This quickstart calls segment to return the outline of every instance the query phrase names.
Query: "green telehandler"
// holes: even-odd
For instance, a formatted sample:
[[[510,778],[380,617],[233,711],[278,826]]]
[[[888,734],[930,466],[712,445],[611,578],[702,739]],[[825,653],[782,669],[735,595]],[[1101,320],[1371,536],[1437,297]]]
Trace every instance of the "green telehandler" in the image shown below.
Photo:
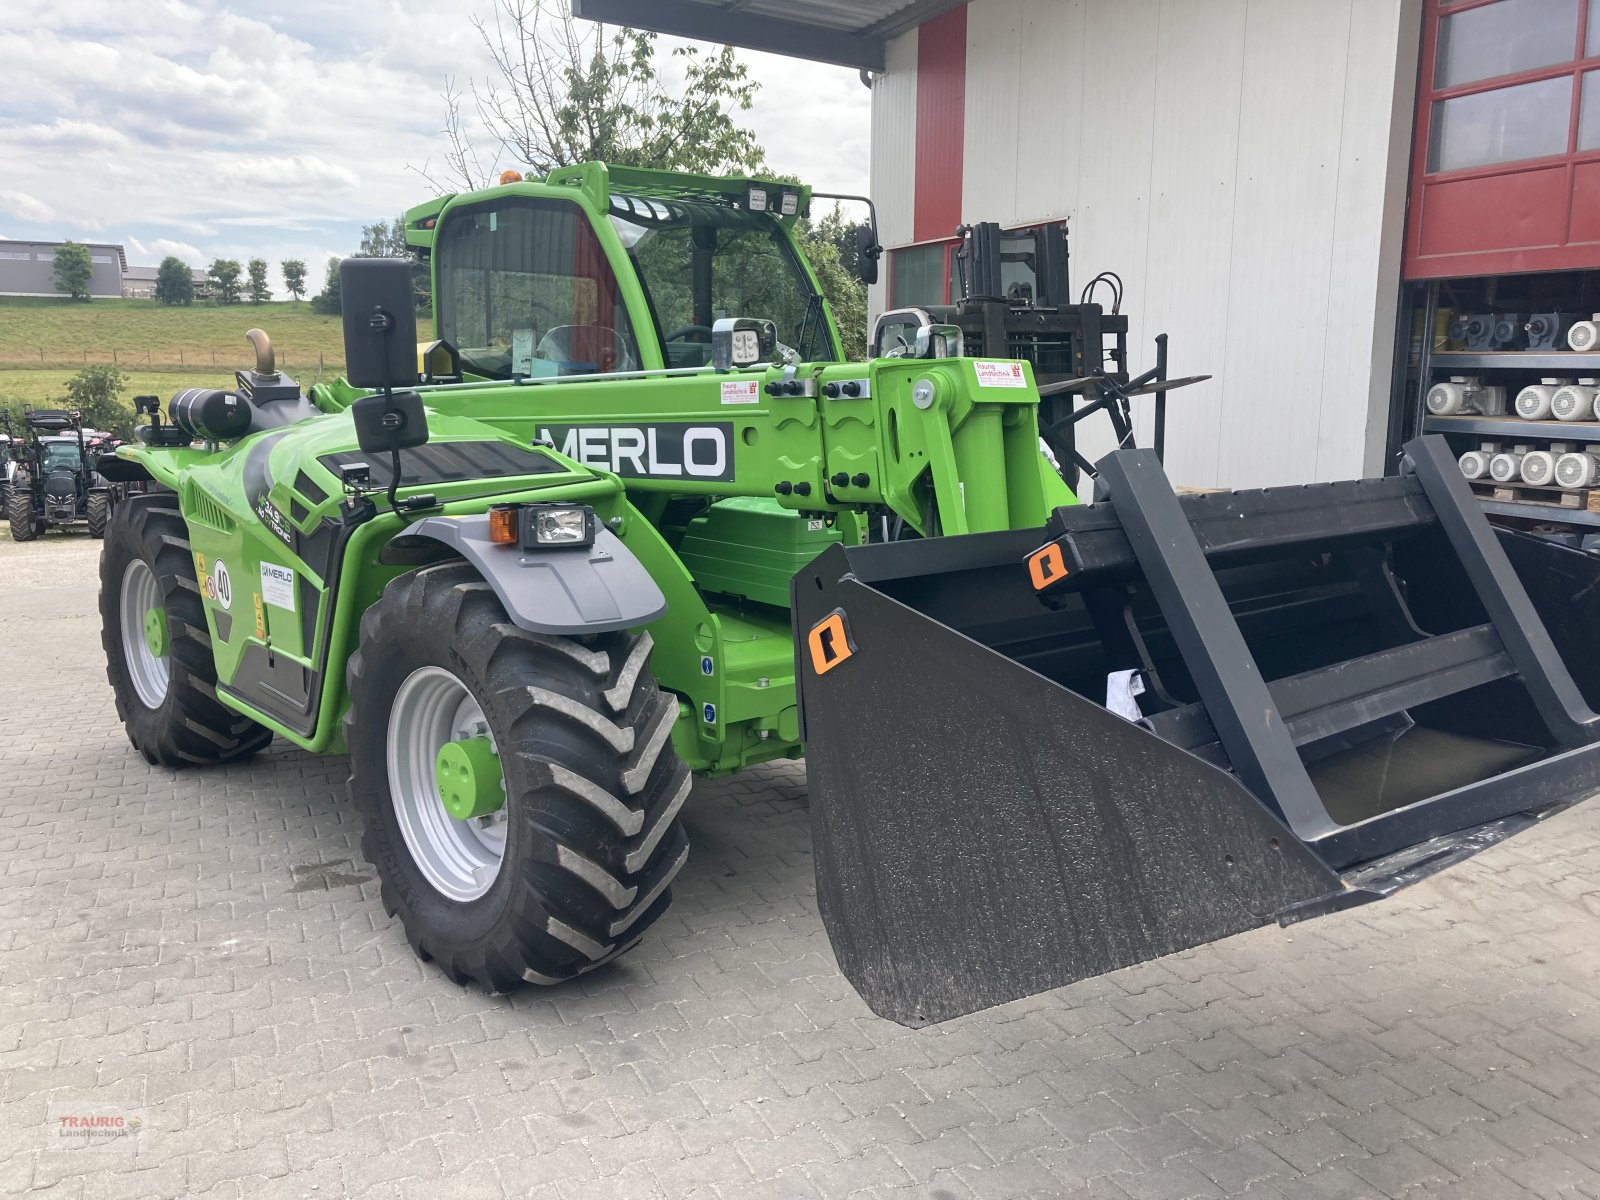
[[[407,242],[431,262],[436,329],[419,346],[408,262],[349,259],[341,266],[348,376],[306,389],[279,371],[265,333],[235,388],[138,401],[149,422],[106,472],[147,488],[115,507],[102,558],[101,604],[108,673],[131,743],[154,766],[237,762],[280,737],[314,753],[345,754],[384,903],[421,957],[488,989],[563,982],[620,956],[660,917],[690,850],[680,817],[692,779],[808,754],[820,907],[844,972],[877,1012],[911,1025],[937,1021],[1240,931],[1375,900],[1600,789],[1600,724],[1584,699],[1600,692],[1588,655],[1600,570],[1593,557],[1490,528],[1436,440],[1410,443],[1404,473],[1391,479],[1178,498],[1151,451],[1121,450],[1099,463],[1099,502],[1081,506],[1040,448],[1039,393],[1029,362],[967,356],[961,328],[927,312],[892,314],[892,349],[866,363],[843,362],[832,314],[794,236],[812,193],[779,181],[704,178],[591,164],[434,201],[407,214]]]

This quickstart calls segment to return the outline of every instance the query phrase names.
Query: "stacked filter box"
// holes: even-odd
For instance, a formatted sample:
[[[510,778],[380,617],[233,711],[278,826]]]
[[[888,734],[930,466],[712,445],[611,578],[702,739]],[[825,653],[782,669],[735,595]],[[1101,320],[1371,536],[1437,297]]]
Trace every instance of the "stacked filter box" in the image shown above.
[[[1530,441],[1484,441],[1459,459],[1463,475],[1469,480],[1577,490],[1600,485],[1600,445],[1534,440],[1539,434],[1530,426]],[[1516,416],[1528,422],[1600,423],[1600,378],[1546,377],[1518,391],[1513,405]],[[1435,415],[1473,415],[1499,416],[1505,413],[1504,389],[1487,387],[1474,377],[1453,377],[1449,383],[1436,384],[1428,396],[1428,410]]]

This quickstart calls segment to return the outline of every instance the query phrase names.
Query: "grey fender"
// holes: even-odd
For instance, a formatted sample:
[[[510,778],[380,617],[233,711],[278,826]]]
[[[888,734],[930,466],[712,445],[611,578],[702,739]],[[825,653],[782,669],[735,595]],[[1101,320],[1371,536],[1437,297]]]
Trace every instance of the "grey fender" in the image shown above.
[[[556,635],[580,635],[616,631],[648,624],[667,611],[666,599],[653,578],[613,532],[601,528],[592,547],[527,550],[490,543],[488,515],[460,517],[430,517],[413,524],[397,542],[402,544],[422,538],[448,545],[475,567],[492,587],[516,626],[534,632]]]

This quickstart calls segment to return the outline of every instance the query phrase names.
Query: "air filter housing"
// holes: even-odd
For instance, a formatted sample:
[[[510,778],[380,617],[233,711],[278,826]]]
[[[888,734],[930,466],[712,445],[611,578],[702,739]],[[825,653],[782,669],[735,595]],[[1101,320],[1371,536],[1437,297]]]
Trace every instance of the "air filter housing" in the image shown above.
[[[1557,456],[1550,451],[1541,450],[1528,453],[1523,457],[1520,467],[1521,481],[1534,486],[1548,486],[1554,482],[1557,462]]]
[[[1588,352],[1600,347],[1600,313],[1596,313],[1590,320],[1574,323],[1568,333],[1568,345],[1573,351]]]
[[[1495,482],[1502,483],[1517,482],[1520,478],[1520,468],[1523,455],[1503,451],[1492,458],[1490,466],[1490,475]]]
[[[1600,458],[1593,453],[1569,453],[1561,456],[1557,461],[1555,471],[1555,479],[1558,486],[1568,489],[1579,489],[1593,486],[1600,477]]]
[[[1589,380],[1581,380],[1577,383],[1565,385],[1552,396],[1552,412],[1556,419],[1563,421],[1586,421],[1596,419],[1597,413],[1596,402],[1600,392]]]
[[[1548,420],[1552,416],[1554,398],[1558,390],[1564,385],[1569,384],[1572,380],[1557,378],[1544,378],[1538,383],[1523,388],[1517,395],[1515,402],[1515,408],[1517,415],[1525,420]]]
[[[1460,468],[1464,477],[1469,480],[1481,480],[1489,476],[1490,468],[1490,462],[1492,454],[1481,451],[1469,451],[1460,456],[1459,462]]]
[[[1504,415],[1506,391],[1503,387],[1485,387],[1477,377],[1453,376],[1449,381],[1437,383],[1429,389],[1425,401],[1428,412],[1436,416],[1459,415]]]
[[[1517,313],[1503,313],[1496,317],[1491,335],[1494,348],[1500,350],[1508,350],[1521,348],[1527,344],[1527,314]]]
[[[1490,465],[1490,476],[1496,483],[1512,483],[1520,481],[1522,463],[1527,454],[1531,452],[1532,447],[1520,445],[1509,451],[1503,451],[1493,456]]]

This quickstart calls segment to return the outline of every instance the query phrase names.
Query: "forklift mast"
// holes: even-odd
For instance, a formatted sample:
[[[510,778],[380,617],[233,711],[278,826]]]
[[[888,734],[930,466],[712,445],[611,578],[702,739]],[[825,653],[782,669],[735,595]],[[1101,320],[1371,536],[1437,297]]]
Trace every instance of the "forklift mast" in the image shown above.
[[[1071,285],[1068,235],[1065,223],[1055,222],[1008,230],[991,221],[960,226],[961,246],[955,257],[958,294],[953,305],[926,309],[929,320],[959,329],[966,356],[1027,361],[1032,367],[1040,391],[1039,428],[1068,485],[1076,489],[1081,476],[1097,473],[1078,448],[1077,428],[1083,420],[1103,410],[1109,417],[1118,449],[1135,445],[1129,397],[1149,391],[1156,395],[1153,445],[1159,459],[1164,456],[1167,368],[1166,335],[1157,336],[1155,367],[1135,378],[1129,372],[1129,318],[1121,312],[1122,284],[1113,272],[1098,274],[1075,299]],[[1110,311],[1092,299],[1102,285],[1113,293]],[[874,338],[875,352],[884,352],[883,337]],[[893,327],[897,313],[884,318]]]

